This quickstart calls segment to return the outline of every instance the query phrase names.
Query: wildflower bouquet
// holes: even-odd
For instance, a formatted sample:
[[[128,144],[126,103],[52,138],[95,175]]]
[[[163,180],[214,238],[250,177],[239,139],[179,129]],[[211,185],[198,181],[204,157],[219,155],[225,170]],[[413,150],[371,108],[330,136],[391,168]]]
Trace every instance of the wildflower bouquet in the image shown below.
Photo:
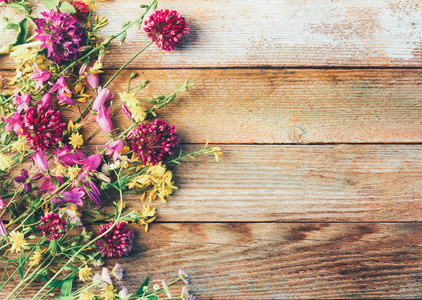
[[[163,203],[175,189],[171,166],[200,154],[213,154],[217,160],[222,153],[219,147],[205,147],[187,153],[177,150],[179,141],[175,127],[157,118],[159,111],[173,101],[179,93],[187,92],[193,85],[188,82],[181,84],[171,94],[154,96],[142,101],[139,95],[148,83],[145,79],[134,85],[137,75],[134,71],[128,79],[128,88],[118,93],[120,101],[114,101],[115,97],[107,87],[130,62],[154,43],[163,51],[172,51],[189,31],[184,17],[175,11],[157,9],[157,1],[140,6],[140,16],[135,20],[122,24],[121,31],[102,40],[98,32],[107,24],[107,19],[93,14],[93,9],[98,5],[95,0],[76,1],[44,0],[46,10],[36,17],[30,16],[30,4],[24,1],[0,0],[2,4],[17,12],[23,19],[17,23],[5,18],[4,30],[14,29],[18,32],[16,40],[0,49],[1,54],[9,54],[17,63],[16,75],[9,81],[0,76],[0,196],[0,254],[3,271],[0,281],[0,291],[3,299],[16,299],[25,295],[28,288],[36,286],[36,292],[29,299],[195,299],[184,286],[179,297],[172,298],[168,287],[178,282],[188,283],[188,275],[181,269],[177,279],[169,284],[151,286],[147,278],[136,291],[130,293],[124,288],[119,291],[114,287],[111,277],[121,280],[123,273],[118,262],[111,271],[105,267],[94,272],[103,265],[106,258],[117,258],[129,255],[134,237],[130,222],[145,225],[145,233],[156,217],[156,208],[145,204],[141,212],[126,209],[123,197],[125,193],[139,193],[139,201],[160,199]],[[125,41],[128,30],[135,26],[144,30],[151,40],[113,74],[105,84],[100,85],[100,75],[103,71],[103,62],[110,53],[112,41],[118,39],[121,46]],[[110,139],[100,147],[89,147],[89,140],[99,131],[105,132]],[[131,126],[115,128],[114,123],[120,118],[126,118]],[[98,128],[84,137],[87,125],[96,122]],[[31,23],[34,28],[34,35],[27,37]],[[65,122],[66,117],[74,116],[76,111],[77,117]]]

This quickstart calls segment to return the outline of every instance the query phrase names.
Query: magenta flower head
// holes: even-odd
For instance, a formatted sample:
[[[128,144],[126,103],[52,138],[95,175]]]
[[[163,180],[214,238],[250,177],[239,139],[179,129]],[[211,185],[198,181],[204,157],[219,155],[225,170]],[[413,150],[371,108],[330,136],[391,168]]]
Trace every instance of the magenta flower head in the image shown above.
[[[38,107],[41,107],[45,109],[52,109],[52,95],[51,93],[47,93],[43,95],[43,96],[38,103]]]
[[[110,94],[110,92],[108,88],[104,88],[98,87],[98,90],[97,95],[94,101],[92,106],[92,110],[98,112],[101,106],[104,106],[105,102],[108,100],[112,99],[115,96],[112,94]]]
[[[54,158],[56,162],[60,163],[60,164],[68,166],[73,165],[79,163],[81,159],[85,158],[85,154],[81,151],[73,148],[67,145],[63,145],[63,146],[57,149],[53,149],[52,151],[55,156]]]
[[[79,164],[83,164],[82,168],[80,169],[95,172],[98,168],[102,161],[102,157],[99,153],[91,155],[89,157],[82,159],[79,163]]]
[[[65,94],[71,94],[72,92],[68,89],[65,77],[63,77],[63,76],[59,78],[55,84],[49,83],[52,87],[49,92],[49,93],[53,93],[57,91],[57,96],[59,100],[59,103],[64,103],[70,105],[76,105],[74,101],[68,96]]]
[[[63,133],[67,125],[62,121],[60,112],[49,109],[45,109],[39,106],[36,111],[34,108],[30,108],[23,117],[22,127],[22,131],[26,138],[28,143],[32,149],[37,150],[44,151],[51,148],[62,140]]]
[[[44,224],[37,225],[37,229],[42,231],[43,235],[46,236],[48,241],[55,240],[59,238],[65,234],[66,232],[66,227],[67,221],[61,218],[59,214],[55,214],[51,212],[50,213],[46,213],[42,218],[41,216],[41,222]]]
[[[145,21],[145,25],[144,29],[150,39],[155,42],[158,47],[163,50],[168,51],[173,51],[176,45],[181,42],[184,35],[189,33],[189,29],[185,22],[185,18],[176,11],[162,10],[157,10],[150,16],[149,20]]]
[[[44,191],[48,193],[46,194],[50,194],[55,191],[58,187],[52,181],[50,177],[50,176],[43,176],[44,180],[40,185],[39,187],[38,187],[40,191]],[[62,179],[64,177],[59,177],[51,176],[52,177],[59,182],[60,186],[61,185],[64,183]]]
[[[82,201],[86,194],[85,189],[82,187],[74,187],[65,192],[61,194],[60,198],[56,198],[52,200],[53,203],[60,204],[73,204],[81,206],[83,205],[83,201]]]
[[[105,154],[111,156],[109,155],[113,155],[113,159],[114,163],[118,158],[122,157],[120,155],[120,153],[124,146],[124,141],[121,139],[120,139],[116,141],[111,140],[106,143],[105,145],[107,149],[106,148]]]
[[[30,75],[29,74],[29,79],[30,79],[37,82],[36,83],[35,90],[38,90],[40,88],[44,88],[43,83],[44,82],[48,80],[51,76],[51,73],[47,71],[44,71],[40,69],[38,69],[37,65],[34,65],[33,68],[34,73]]]
[[[127,223],[119,221],[114,228],[97,241],[94,242],[103,256],[108,258],[117,257],[127,256],[131,250],[132,244],[133,234],[133,230],[125,229]],[[113,222],[111,222],[101,226],[98,235],[101,235],[113,226]]]
[[[5,130],[9,132],[10,131],[13,129],[17,135],[21,136],[24,135],[21,130],[22,122],[22,117],[20,113],[17,112],[7,119],[4,119],[2,116],[1,120],[6,123]]]
[[[1,219],[0,220],[0,235],[2,236],[6,236],[6,230],[4,225]]]
[[[113,129],[112,122],[109,113],[111,109],[111,106],[110,106],[107,111],[104,105],[103,105],[99,107],[99,109],[98,113],[96,117],[96,121],[99,125],[102,130],[107,133],[112,131]]]
[[[29,104],[31,99],[30,98],[29,94],[25,94],[21,96],[18,95],[17,89],[15,89],[14,93],[13,104],[15,104],[18,113],[22,112],[22,110],[26,111],[29,109],[28,104]]]
[[[45,156],[44,153],[38,150],[36,150],[33,156],[30,156],[39,169],[45,172],[49,171],[48,170],[48,164]]]
[[[40,49],[48,48],[48,57],[59,65],[62,61],[66,61],[77,58],[79,49],[82,43],[83,29],[79,20],[68,13],[61,13],[58,9],[57,12],[53,9],[48,12],[41,12],[42,18],[35,18],[34,21],[38,28],[34,31],[38,34],[34,37],[42,42]]]
[[[128,138],[132,139],[131,146],[132,151],[142,160],[143,164],[149,163],[155,165],[160,162],[165,163],[168,157],[172,156],[174,148],[178,145],[179,138],[176,135],[176,131],[174,126],[170,126],[166,123],[160,120],[156,120],[151,124],[141,124],[128,134]]]

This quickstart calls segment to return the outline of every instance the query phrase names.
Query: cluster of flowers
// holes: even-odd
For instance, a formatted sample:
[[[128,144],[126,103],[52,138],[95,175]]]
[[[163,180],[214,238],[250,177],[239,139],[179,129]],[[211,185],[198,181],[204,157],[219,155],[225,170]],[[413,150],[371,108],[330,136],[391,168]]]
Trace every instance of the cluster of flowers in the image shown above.
[[[178,93],[187,91],[193,86],[186,81],[168,96],[155,96],[142,102],[137,95],[147,84],[146,80],[135,86],[130,86],[137,73],[130,74],[127,90],[119,93],[120,105],[113,105],[114,96],[107,87],[127,63],[104,84],[100,86],[100,75],[111,41],[119,37],[123,44],[128,29],[135,25],[142,27],[152,41],[140,50],[129,62],[154,43],[161,49],[171,52],[189,30],[184,17],[175,11],[156,10],[157,2],[142,6],[145,10],[137,20],[123,24],[122,31],[100,42],[98,33],[107,23],[106,18],[92,15],[96,0],[65,2],[44,0],[48,10],[34,19],[36,35],[19,44],[8,45],[8,52],[18,65],[15,77],[10,82],[0,75],[0,110],[1,114],[0,135],[0,215],[6,222],[0,221],[0,260],[5,262],[4,272],[8,272],[10,267],[16,267],[9,277],[3,275],[0,282],[0,291],[6,289],[10,292],[6,299],[18,297],[36,280],[44,280],[45,284],[34,294],[33,299],[40,299],[59,289],[62,299],[159,299],[160,292],[172,299],[167,284],[150,286],[147,279],[134,295],[123,289],[119,292],[114,288],[107,268],[102,268],[102,275],[92,275],[92,268],[101,266],[104,258],[116,258],[129,255],[134,241],[134,232],[129,223],[143,224],[146,232],[156,217],[156,208],[144,204],[141,212],[127,209],[122,196],[126,193],[139,193],[140,201],[160,199],[163,203],[176,188],[170,166],[199,154],[211,154],[218,160],[222,153],[220,148],[208,146],[171,158],[179,143],[175,127],[155,118],[158,110],[172,102]],[[110,137],[99,150],[87,152],[80,148],[100,130]],[[114,128],[118,111],[129,126]],[[118,280],[122,279],[122,269],[118,263],[111,272]],[[82,134],[94,121],[98,125],[87,139]],[[194,299],[184,286],[179,299]],[[187,274],[179,270],[179,279],[169,285],[181,281],[188,283]],[[84,285],[74,291],[73,286],[77,274]],[[114,208],[108,211],[113,192],[119,196],[119,200],[113,202]],[[16,252],[20,255],[15,264],[9,263]],[[15,274],[20,276],[20,282],[13,281]],[[153,13],[144,21],[148,11]],[[80,113],[73,121],[75,111]]]

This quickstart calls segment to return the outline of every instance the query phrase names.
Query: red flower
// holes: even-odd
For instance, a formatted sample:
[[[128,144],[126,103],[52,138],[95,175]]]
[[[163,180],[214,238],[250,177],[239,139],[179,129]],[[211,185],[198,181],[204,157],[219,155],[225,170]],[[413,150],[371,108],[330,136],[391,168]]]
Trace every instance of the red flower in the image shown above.
[[[42,225],[37,225],[37,229],[41,230],[43,232],[44,236],[46,236],[48,241],[57,239],[66,233],[66,229],[65,225],[67,224],[67,221],[61,218],[59,214],[55,214],[51,212],[52,213],[46,213],[42,218],[41,216]]]
[[[22,132],[26,137],[28,144],[35,150],[39,150],[43,152],[47,149],[51,148],[57,143],[62,140],[63,133],[67,125],[62,121],[60,112],[49,109],[38,107],[36,111],[34,108],[29,108],[27,112],[23,117],[22,126]]]
[[[161,162],[165,163],[168,157],[172,156],[174,148],[178,145],[179,138],[176,135],[176,131],[174,126],[170,126],[166,123],[160,120],[156,120],[151,124],[141,124],[129,133],[127,137],[132,139],[131,146],[132,151],[142,160],[144,165],[148,163],[155,165]]]
[[[105,235],[101,239],[94,241],[104,258],[106,256],[110,258],[113,257],[118,257],[127,256],[131,249],[133,236],[133,230],[129,230],[124,228],[127,224],[127,223],[119,221],[114,228]],[[102,235],[106,231],[114,224],[111,222],[101,226],[98,235]]]
[[[184,35],[188,33],[189,29],[185,22],[185,18],[176,11],[162,10],[157,10],[150,16],[149,20],[145,21],[145,25],[146,25],[144,29],[147,33],[148,37],[155,41],[158,47],[166,51],[173,51],[175,46],[180,43]]]

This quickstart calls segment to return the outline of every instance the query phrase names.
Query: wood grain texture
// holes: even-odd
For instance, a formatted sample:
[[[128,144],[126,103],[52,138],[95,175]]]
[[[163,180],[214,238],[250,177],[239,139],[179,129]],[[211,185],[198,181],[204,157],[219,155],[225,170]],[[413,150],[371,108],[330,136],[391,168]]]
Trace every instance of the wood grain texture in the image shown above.
[[[165,53],[154,46],[131,65],[137,68],[163,68],[265,66],[363,66],[421,66],[422,8],[418,0],[360,0],[314,1],[270,0],[258,3],[253,0],[210,1],[206,0],[191,1],[175,0],[159,0],[159,8],[176,9],[185,16],[190,27],[190,33],[180,47],[174,53]],[[134,20],[142,13],[138,5],[149,1],[110,0],[101,3],[96,12],[107,17],[110,23],[103,32],[104,36],[118,33],[120,25],[129,20]],[[144,31],[131,30],[123,47],[113,44],[114,55],[107,62],[108,67],[117,68],[148,42]],[[35,8],[35,16],[45,9],[39,1]],[[13,67],[9,62],[3,62],[4,66]],[[0,13],[7,14],[4,7]]]
[[[223,145],[224,154],[220,163],[216,163],[211,157],[196,160],[173,169],[177,189],[165,205],[158,201],[151,203],[158,206],[158,221],[163,222],[173,221],[184,222],[218,221],[243,222],[294,222],[303,221],[322,222],[334,222],[421,221],[422,192],[422,148],[417,145],[383,145],[291,146],[247,146]],[[125,197],[128,207],[139,209],[150,202],[140,202],[141,196],[129,195]]]
[[[200,299],[283,299],[384,298],[422,298],[421,281],[422,225],[410,223],[398,224],[370,224],[366,223],[348,224],[319,223],[307,224],[236,224],[220,223],[214,224],[193,223],[189,224],[154,224],[148,234],[141,233],[136,235],[135,243],[130,256],[123,259],[107,261],[107,266],[112,267],[117,260],[125,269],[124,280],[117,285],[126,287],[134,293],[146,277],[154,274],[152,283],[161,283],[163,279],[168,282],[177,275],[177,269],[183,268],[192,275],[191,290]],[[178,295],[177,289],[171,289],[174,297]],[[30,295],[37,285],[25,295]]]
[[[196,84],[189,92],[182,94],[165,109],[159,110],[159,117],[176,127],[182,143],[204,143],[208,139],[213,143],[401,143],[422,142],[422,87],[419,83],[422,73],[418,70],[253,70],[190,70],[143,70],[137,71],[140,76],[132,82],[137,85],[144,77],[151,82],[145,90],[141,92],[139,98],[145,100],[154,95],[171,93],[175,86],[189,80]],[[120,74],[110,86],[111,92],[115,94],[114,101],[119,101],[118,93],[126,90],[130,71]],[[98,134],[91,142],[102,145],[108,138],[106,134]],[[86,125],[85,138],[98,126],[94,121]],[[121,117],[115,119],[115,126],[130,124],[125,118]],[[66,113],[66,120],[76,117],[77,109],[73,114]],[[9,71],[0,71],[5,76],[10,78],[14,74]],[[112,74],[108,70],[102,79],[103,83]]]

